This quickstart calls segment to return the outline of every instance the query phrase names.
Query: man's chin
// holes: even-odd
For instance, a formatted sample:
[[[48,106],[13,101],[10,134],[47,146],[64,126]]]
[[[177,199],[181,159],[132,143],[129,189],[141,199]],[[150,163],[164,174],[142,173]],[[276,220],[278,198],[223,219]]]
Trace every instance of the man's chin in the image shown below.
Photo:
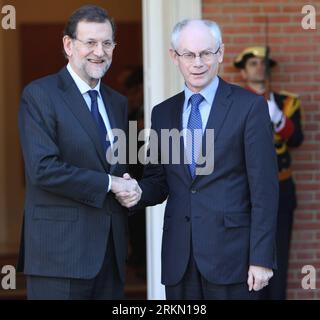
[[[88,70],[87,71],[87,72],[90,77],[90,78],[98,80],[102,78],[105,75],[109,68],[109,66],[102,66],[104,67],[99,67],[99,69],[93,70],[92,69]]]
[[[192,87],[200,91],[207,86],[210,82],[206,80],[203,80],[199,81],[195,81],[192,83]]]

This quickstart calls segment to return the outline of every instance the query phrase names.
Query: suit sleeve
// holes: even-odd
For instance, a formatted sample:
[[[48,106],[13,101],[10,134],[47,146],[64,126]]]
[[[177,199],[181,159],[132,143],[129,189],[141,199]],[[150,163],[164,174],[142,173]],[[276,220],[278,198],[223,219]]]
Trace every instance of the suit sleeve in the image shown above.
[[[275,253],[275,241],[276,225],[278,206],[278,194],[279,190],[277,160],[273,142],[273,136],[272,127],[268,113],[268,107],[265,101],[262,97],[257,97],[251,108],[246,120],[244,141],[245,145],[245,159],[250,191],[252,208],[251,213],[250,248],[250,253],[249,264],[259,266],[270,268],[276,268]]]
[[[31,183],[46,191],[89,205],[93,207],[102,208],[106,197],[109,180],[108,175],[105,173],[84,168],[79,168],[61,160],[59,148],[56,135],[56,120],[55,111],[52,102],[41,86],[36,84],[31,84],[23,91],[19,114],[19,125],[21,145],[25,163],[26,173]]]
[[[167,199],[168,193],[168,186],[166,180],[166,175],[164,167],[161,163],[161,144],[158,138],[157,138],[158,150],[158,154],[156,158],[152,156],[152,161],[151,161],[145,165],[142,179],[139,183],[143,193],[140,201],[137,207],[137,209],[148,206],[153,206],[161,203]],[[154,134],[154,138],[158,137],[159,137],[160,133],[156,126],[156,111],[157,109],[156,106],[152,112],[151,119],[152,124],[151,129]],[[156,142],[152,137],[149,141],[149,144],[156,143]],[[148,148],[148,156],[150,156],[150,148]]]

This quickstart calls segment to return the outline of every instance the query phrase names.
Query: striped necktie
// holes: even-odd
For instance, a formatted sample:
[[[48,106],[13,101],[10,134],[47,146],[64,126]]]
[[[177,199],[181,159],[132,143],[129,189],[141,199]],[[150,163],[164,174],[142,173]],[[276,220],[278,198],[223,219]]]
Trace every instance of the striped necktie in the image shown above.
[[[99,132],[100,138],[104,151],[105,154],[110,145],[110,143],[107,139],[108,133],[101,115],[98,108],[98,101],[97,99],[98,95],[98,91],[96,90],[89,90],[88,93],[91,99],[91,113],[96,123]]]
[[[189,156],[190,154],[189,160],[190,164],[189,165],[189,169],[192,177],[194,177],[196,173],[196,161],[199,155],[200,148],[202,141],[202,121],[200,112],[199,107],[204,98],[201,94],[193,94],[189,100],[191,104],[191,110],[190,115],[188,121],[187,128],[189,132],[186,146]]]

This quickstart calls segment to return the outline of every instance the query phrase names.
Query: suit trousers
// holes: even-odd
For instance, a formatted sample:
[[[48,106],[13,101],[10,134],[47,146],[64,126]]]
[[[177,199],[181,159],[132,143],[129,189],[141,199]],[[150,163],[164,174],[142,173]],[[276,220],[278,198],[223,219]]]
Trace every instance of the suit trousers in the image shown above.
[[[98,274],[92,279],[77,279],[63,278],[32,276],[31,275],[27,276],[27,296],[29,300],[99,300],[124,299],[124,284],[120,278],[116,260],[113,238],[111,228],[109,235],[108,243],[102,267]]]
[[[213,284],[206,280],[200,273],[193,255],[192,247],[191,245],[191,250],[189,262],[185,273],[182,279],[178,284],[171,286],[166,286],[165,288],[167,300],[256,300],[260,299],[260,292],[253,291],[249,292],[247,282],[227,285]]]

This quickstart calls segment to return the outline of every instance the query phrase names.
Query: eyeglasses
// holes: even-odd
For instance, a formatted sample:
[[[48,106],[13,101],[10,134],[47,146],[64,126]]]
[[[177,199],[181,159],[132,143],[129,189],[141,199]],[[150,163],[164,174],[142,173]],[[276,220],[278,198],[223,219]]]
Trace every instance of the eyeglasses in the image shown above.
[[[98,46],[99,42],[94,40],[83,41],[79,39],[75,38],[73,39],[76,40],[80,42],[89,50],[93,50]],[[109,41],[103,41],[105,42],[100,42],[102,43],[102,47],[104,51],[111,51],[115,48],[116,44],[116,43]]]
[[[180,54],[175,50],[175,52],[178,56],[183,58],[186,62],[190,63],[194,61],[197,58],[195,57],[199,57],[202,61],[207,63],[212,61],[214,56],[215,55],[219,52],[220,48],[220,47],[214,52],[209,50],[205,50],[199,53],[198,55],[192,52],[187,52]]]

